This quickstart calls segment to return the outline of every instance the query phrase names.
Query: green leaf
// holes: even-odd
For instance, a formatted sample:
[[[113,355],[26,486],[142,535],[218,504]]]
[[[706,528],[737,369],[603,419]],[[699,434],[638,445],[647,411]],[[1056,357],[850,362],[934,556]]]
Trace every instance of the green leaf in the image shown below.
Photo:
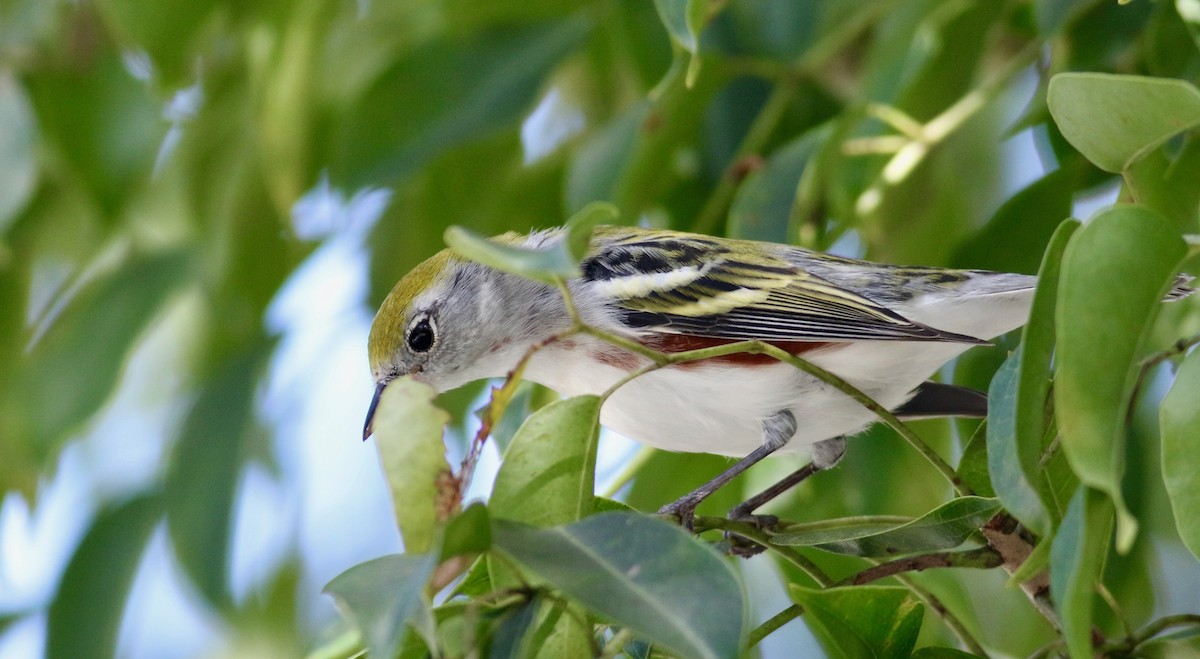
[[[0,236],[4,235],[11,220],[25,205],[32,196],[37,182],[38,168],[35,149],[39,137],[33,109],[22,87],[11,73],[5,69],[0,68],[0,126],[5,126],[0,132],[0,183]]]
[[[905,588],[873,585],[819,589],[813,589],[790,583],[788,589],[791,596],[804,610],[803,620],[826,652],[830,657],[908,657],[915,646],[921,625],[924,607]]]
[[[1197,467],[1197,461],[1200,457],[1200,359],[1200,353],[1194,351],[1186,357],[1160,409],[1160,428],[1162,440],[1162,468],[1164,482],[1180,537],[1195,557],[1200,558],[1200,471]]]
[[[1112,530],[1114,508],[1110,499],[1098,490],[1086,487],[1078,490],[1072,501],[1053,541],[1050,560],[1051,593],[1060,613],[1063,632],[1072,659],[1085,659],[1093,656],[1092,639],[1092,619],[1096,585],[1100,580]]]
[[[548,284],[579,276],[579,264],[587,249],[592,228],[599,224],[615,222],[618,216],[616,208],[610,204],[595,202],[588,205],[568,220],[566,238],[543,248],[531,248],[517,244],[518,236],[511,234],[488,239],[462,227],[452,226],[445,231],[445,242],[460,256],[507,273],[515,274]]]
[[[534,621],[535,615],[538,611],[540,602],[536,599],[531,599],[521,603],[503,617],[493,633],[489,655],[489,659],[518,659],[529,656],[530,644],[527,640],[528,632]]]
[[[695,54],[699,47],[699,32],[702,25],[697,22],[697,6],[702,10],[704,6],[703,0],[655,0],[655,6],[662,22],[672,40],[691,53]]]
[[[554,402],[529,417],[517,433],[505,454],[489,500],[492,516],[542,526],[552,526],[579,520],[593,513],[594,474],[598,434],[600,399],[595,396],[580,396]]]
[[[1089,160],[1106,171],[1120,172],[1174,136],[1200,125],[1200,90],[1186,81],[1095,73],[1062,73],[1052,77],[1048,91],[1048,102],[1052,115],[1066,139]]]
[[[344,617],[360,631],[372,656],[393,657],[403,642],[410,624],[427,639],[433,638],[433,620],[429,605],[423,593],[438,563],[434,554],[392,554],[359,564],[341,573],[326,585],[322,592],[332,595]]]
[[[457,500],[456,493],[446,491],[446,482],[451,470],[447,461],[442,436],[450,417],[432,403],[435,393],[432,388],[403,376],[391,382],[383,392],[375,418],[374,434],[383,469],[388,482],[398,525],[408,553],[427,553],[436,546],[440,525],[449,515]]]
[[[352,103],[340,110],[336,138],[329,148],[335,174],[346,174],[352,184],[375,185],[382,179],[393,180],[408,176],[450,147],[486,136],[502,128],[516,125],[533,106],[549,75],[587,36],[589,25],[576,17],[548,24],[534,24],[475,31],[429,41],[398,59],[365,93],[357,95]]]
[[[1126,417],[1137,368],[1136,360],[1145,334],[1186,250],[1183,242],[1161,215],[1140,206],[1117,206],[1099,214],[1073,236],[1065,252],[1056,313],[1057,334],[1056,357],[1058,364],[1055,399],[1062,445],[1071,466],[1082,482],[1112,496],[1118,512],[1118,549],[1123,552],[1130,547],[1138,526],[1123,502],[1120,485],[1124,467]]]
[[[232,609],[229,587],[230,539],[241,465],[249,453],[246,447],[255,419],[255,393],[264,364],[271,357],[272,344],[265,342],[234,360],[204,386],[188,414],[170,459],[165,484],[167,522],[175,554],[185,573],[213,607]]]
[[[978,656],[973,654],[956,649],[945,647],[926,646],[918,649],[911,655],[911,659],[970,659]]]
[[[1060,168],[1027,186],[1005,201],[983,228],[959,248],[954,259],[957,265],[966,268],[980,268],[1011,272],[1032,273],[1038,270],[1040,259],[1060,223],[1070,216],[1075,176],[1065,168]]]
[[[495,545],[518,562],[593,611],[611,619],[675,653],[701,659],[737,656],[743,631],[744,611],[742,588],[733,570],[720,556],[676,526],[640,514],[602,513],[567,526],[541,529],[496,519],[494,533]]]
[[[851,518],[803,524],[790,525],[771,537],[775,544],[793,546],[813,546],[832,552],[851,555],[880,557],[919,552],[949,549],[959,546],[1002,508],[997,500],[971,496],[953,499],[917,519],[903,522],[873,518],[858,520]]]
[[[548,601],[541,602],[534,627],[525,637],[522,650],[517,656],[523,658],[528,657],[550,659],[557,659],[561,657],[586,657],[594,654],[592,643],[593,626],[588,620],[586,613],[577,604]]]
[[[58,589],[48,611],[45,656],[50,659],[90,656],[115,657],[118,632],[127,596],[146,544],[162,513],[162,500],[156,496],[140,496],[99,514],[73,554],[61,577]]]
[[[1048,36],[1056,33],[1069,22],[1070,18],[1088,5],[1087,0],[1038,0],[1033,3],[1034,15],[1039,32]]]
[[[639,131],[650,115],[652,104],[646,99],[629,107],[575,150],[568,168],[565,192],[567,209],[583,209],[589,202],[614,200],[638,141]]]
[[[567,236],[564,242],[570,256],[577,261],[581,261],[589,252],[592,230],[599,225],[615,223],[619,218],[619,210],[612,204],[600,202],[594,202],[587,205],[568,219],[566,223]]]
[[[988,474],[988,451],[986,437],[986,423],[978,426],[963,450],[956,472],[966,485],[979,496],[988,497],[995,497],[995,493]]]
[[[1197,5],[1197,0],[1175,0],[1175,7],[1180,17],[1184,23],[1194,42],[1197,48],[1200,49],[1200,6]]]
[[[1022,331],[1015,408],[1015,426],[1016,456],[1025,481],[1035,488],[1044,506],[1055,523],[1061,515],[1050,491],[1053,484],[1047,481],[1051,474],[1042,465],[1043,454],[1047,449],[1047,403],[1052,375],[1052,361],[1055,345],[1055,318],[1063,254],[1076,230],[1082,225],[1079,221],[1072,219],[1061,223],[1047,245],[1038,274],[1038,282],[1031,308],[1029,320]]]
[[[96,4],[113,31],[123,39],[126,48],[142,50],[156,68],[155,74],[169,84],[177,84],[183,77],[195,75],[195,61],[200,55],[196,50],[198,36],[205,33],[208,15],[218,7],[219,3],[199,0],[176,5],[148,0],[100,0]]]
[[[1032,480],[1022,468],[1020,448],[1015,431],[1019,370],[1023,349],[1009,357],[993,378],[989,392],[987,435],[989,475],[997,496],[1007,510],[1039,535],[1045,534],[1051,527],[1049,517],[1037,490],[1040,474],[1035,473]],[[1041,434],[1032,439],[1040,445]]]
[[[491,546],[491,522],[487,507],[480,503],[474,503],[460,513],[449,520],[443,536],[439,560],[443,561],[450,557],[477,554],[487,551]]]
[[[1172,638],[1161,638],[1139,645],[1137,649],[1137,657],[1147,659],[1175,659],[1194,658],[1200,656],[1200,635],[1193,634]]]
[[[155,255],[135,255],[114,272],[92,282],[77,294],[27,355],[22,365],[24,386],[17,391],[33,435],[47,446],[59,440],[92,415],[111,395],[128,356],[138,338],[170,296],[185,279],[191,256],[186,252],[174,251]]]
[[[671,37],[672,41],[692,55],[687,74],[688,86],[692,84],[699,72],[700,60],[697,56],[699,52],[700,42],[700,35],[707,17],[708,7],[708,0],[654,0],[661,21]]]
[[[728,237],[779,242],[787,242],[792,210],[801,180],[810,161],[828,137],[829,130],[811,131],[781,147],[774,153],[764,167],[753,172],[740,185],[731,205],[728,220]]]
[[[1194,233],[1200,230],[1200,187],[1190,182],[1200,179],[1200,139],[1190,139],[1178,155],[1170,158],[1164,149],[1158,149],[1131,165],[1124,173],[1124,177],[1134,200],[1164,214],[1182,232]]]

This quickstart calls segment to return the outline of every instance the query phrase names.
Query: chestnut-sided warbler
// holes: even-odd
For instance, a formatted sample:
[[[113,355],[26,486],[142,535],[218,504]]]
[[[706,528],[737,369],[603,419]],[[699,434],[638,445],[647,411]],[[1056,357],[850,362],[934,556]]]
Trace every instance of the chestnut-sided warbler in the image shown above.
[[[580,322],[667,353],[754,339],[773,344],[837,375],[885,407],[910,416],[983,415],[987,401],[979,392],[925,382],[942,364],[971,347],[1025,323],[1036,281],[1033,276],[985,271],[893,266],[834,256],[792,246],[631,227],[597,227],[580,268],[581,275],[567,283]],[[363,435],[368,437],[378,394],[395,378],[408,374],[442,392],[478,379],[505,376],[535,347],[523,376],[567,396],[602,393],[649,360],[585,333],[566,334],[574,326],[559,288],[493,269],[443,250],[416,267],[399,282],[384,301],[371,327],[368,356],[377,387]],[[613,391],[600,412],[603,425],[658,449],[743,457],[728,473],[662,510],[688,520],[699,501],[740,471],[771,453],[811,452],[815,470],[839,460],[845,436],[867,427],[877,417],[855,400],[805,372],[761,354],[734,354],[648,372]],[[508,237],[504,241],[538,249],[565,239],[562,229]],[[745,515],[764,500],[748,502]]]

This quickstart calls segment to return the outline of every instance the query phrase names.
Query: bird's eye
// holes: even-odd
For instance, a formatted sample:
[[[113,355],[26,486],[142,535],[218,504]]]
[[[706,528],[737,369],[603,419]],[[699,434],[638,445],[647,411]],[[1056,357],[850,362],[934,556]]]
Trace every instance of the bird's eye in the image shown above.
[[[412,351],[419,353],[423,353],[429,351],[432,347],[435,341],[435,332],[428,318],[422,318],[411,327],[407,336],[407,344]]]

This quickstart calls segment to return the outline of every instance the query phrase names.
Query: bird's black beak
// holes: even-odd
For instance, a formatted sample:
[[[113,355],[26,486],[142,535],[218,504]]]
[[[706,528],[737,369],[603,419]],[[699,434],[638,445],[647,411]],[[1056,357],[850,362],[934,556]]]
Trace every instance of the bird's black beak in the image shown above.
[[[363,441],[366,441],[371,435],[373,431],[373,421],[381,395],[388,383],[380,382],[377,385],[368,409],[363,431]]]

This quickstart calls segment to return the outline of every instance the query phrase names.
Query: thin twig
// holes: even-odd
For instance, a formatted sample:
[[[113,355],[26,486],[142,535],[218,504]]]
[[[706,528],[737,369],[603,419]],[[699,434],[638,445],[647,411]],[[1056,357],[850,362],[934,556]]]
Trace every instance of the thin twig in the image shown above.
[[[1184,354],[1192,347],[1200,344],[1200,334],[1191,337],[1178,339],[1170,348],[1151,355],[1142,360],[1139,371],[1129,398],[1126,416],[1126,426],[1131,425],[1136,408],[1136,403],[1150,371],[1158,365],[1176,356]]]
[[[907,572],[917,572],[933,568],[970,568],[989,569],[1003,565],[1003,559],[1000,554],[990,547],[983,547],[961,552],[939,552],[902,558],[878,564],[838,581],[834,586],[847,586],[860,585]]]
[[[770,535],[765,531],[750,523],[733,521],[723,517],[707,516],[698,516],[694,518],[693,527],[697,532],[708,530],[718,530],[727,531],[752,541],[774,552],[803,571],[822,588],[830,586],[835,582],[814,563],[793,547],[773,544]]]

